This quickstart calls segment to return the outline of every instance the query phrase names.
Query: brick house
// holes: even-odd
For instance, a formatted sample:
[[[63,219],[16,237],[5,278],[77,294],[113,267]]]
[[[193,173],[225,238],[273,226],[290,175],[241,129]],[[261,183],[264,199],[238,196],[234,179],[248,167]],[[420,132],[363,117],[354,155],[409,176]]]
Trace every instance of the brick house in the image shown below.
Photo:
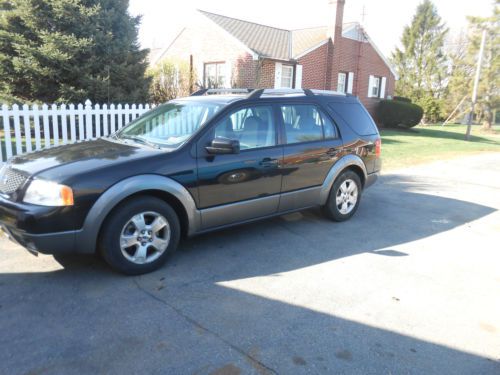
[[[370,112],[378,100],[393,95],[396,74],[386,59],[374,44],[359,23],[343,23],[343,15],[345,0],[329,0],[332,21],[330,26],[295,30],[286,30],[258,24],[198,10],[191,25],[184,28],[171,44],[164,50],[150,57],[150,63],[155,64],[163,59],[173,59],[189,61],[196,74],[198,85],[204,87],[287,88],[308,88],[340,91],[358,96]]]

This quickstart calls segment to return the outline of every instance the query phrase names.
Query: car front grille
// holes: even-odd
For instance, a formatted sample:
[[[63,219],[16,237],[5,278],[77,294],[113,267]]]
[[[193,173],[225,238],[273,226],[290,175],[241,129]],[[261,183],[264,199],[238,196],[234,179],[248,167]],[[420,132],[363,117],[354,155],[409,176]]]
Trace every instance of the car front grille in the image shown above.
[[[15,192],[20,188],[21,188],[28,178],[24,175],[6,166],[5,166],[0,169],[0,194],[11,194]]]

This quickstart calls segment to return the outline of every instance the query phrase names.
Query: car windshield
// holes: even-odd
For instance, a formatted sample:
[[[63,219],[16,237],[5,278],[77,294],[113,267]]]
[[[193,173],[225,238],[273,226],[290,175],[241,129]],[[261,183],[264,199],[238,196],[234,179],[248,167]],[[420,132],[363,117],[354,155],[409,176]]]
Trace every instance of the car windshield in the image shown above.
[[[219,111],[222,105],[213,103],[199,102],[176,101],[178,102],[170,102],[159,106],[141,116],[116,133],[115,137],[119,139],[126,139],[145,144],[157,147],[163,147],[175,149],[179,148],[211,118]]]

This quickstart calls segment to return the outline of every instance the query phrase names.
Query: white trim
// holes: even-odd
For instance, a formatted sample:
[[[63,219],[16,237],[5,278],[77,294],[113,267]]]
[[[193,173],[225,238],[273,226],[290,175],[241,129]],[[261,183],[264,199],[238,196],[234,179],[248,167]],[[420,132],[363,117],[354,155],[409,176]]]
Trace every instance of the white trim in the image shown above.
[[[277,89],[281,88],[282,69],[282,63],[276,62],[275,65],[275,77],[274,88]]]
[[[369,98],[373,97],[372,93],[372,89],[373,85],[374,77],[373,75],[369,75],[368,90],[368,92],[367,97]]]
[[[301,89],[302,87],[303,68],[303,66],[301,65],[296,65],[295,70],[295,89]]]
[[[313,51],[327,43],[330,39],[328,38],[318,44],[308,49],[302,53],[298,55],[292,58],[296,60],[301,58]]]
[[[348,82],[347,91],[348,94],[352,94],[353,92],[354,72],[349,72],[348,75],[348,79],[347,77]]]
[[[382,77],[381,81],[379,97],[382,99],[386,98],[385,97],[386,81],[386,77]]]

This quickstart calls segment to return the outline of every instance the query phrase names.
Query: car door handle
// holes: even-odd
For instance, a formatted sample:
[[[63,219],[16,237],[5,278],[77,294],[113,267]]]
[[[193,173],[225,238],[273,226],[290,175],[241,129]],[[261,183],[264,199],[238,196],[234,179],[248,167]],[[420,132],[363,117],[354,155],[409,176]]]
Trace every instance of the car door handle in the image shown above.
[[[340,150],[334,148],[330,148],[326,153],[327,154],[330,156],[337,156],[340,152]]]
[[[278,165],[278,159],[271,158],[269,157],[265,157],[267,158],[263,158],[259,163],[259,165],[264,166],[274,166]]]

